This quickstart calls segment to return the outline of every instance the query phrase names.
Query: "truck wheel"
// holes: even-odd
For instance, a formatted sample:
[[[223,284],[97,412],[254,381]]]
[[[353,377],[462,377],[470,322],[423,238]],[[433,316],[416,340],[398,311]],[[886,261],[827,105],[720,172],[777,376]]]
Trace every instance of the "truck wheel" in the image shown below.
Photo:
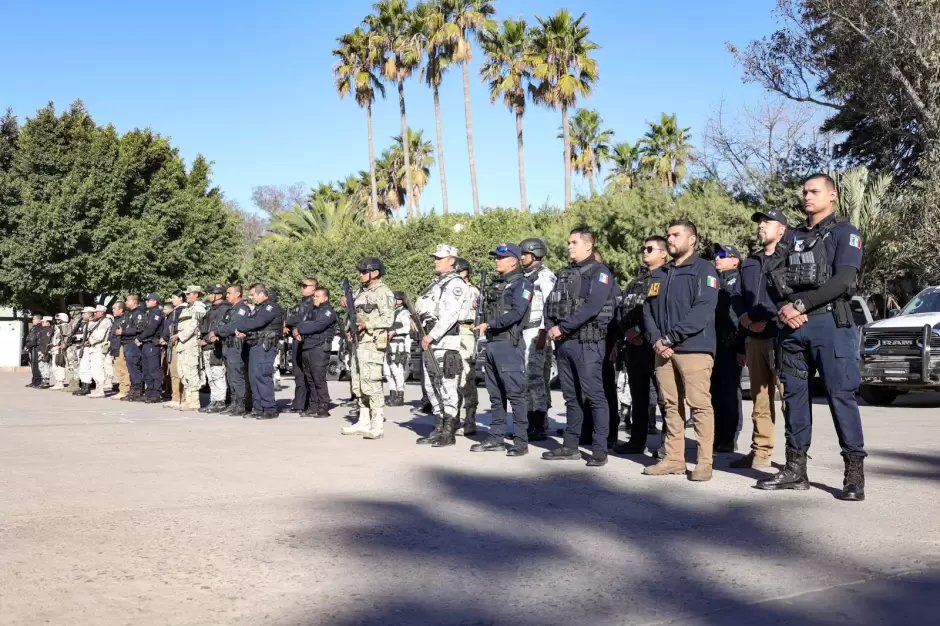
[[[860,395],[868,404],[876,406],[888,406],[896,399],[899,394],[894,390],[882,387],[867,385],[862,385],[859,391]]]

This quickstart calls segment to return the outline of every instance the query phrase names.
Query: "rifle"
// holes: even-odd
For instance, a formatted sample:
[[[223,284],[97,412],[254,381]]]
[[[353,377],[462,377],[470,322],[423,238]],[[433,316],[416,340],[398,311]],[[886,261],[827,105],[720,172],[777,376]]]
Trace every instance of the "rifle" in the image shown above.
[[[480,271],[480,294],[478,298],[475,315],[474,324],[475,327],[485,322],[486,279],[487,277],[487,272],[485,269]],[[479,339],[479,331],[474,331],[475,340]]]
[[[358,332],[359,332],[357,319],[354,300],[350,285],[348,278],[344,278],[342,284],[342,289],[347,302],[345,307],[348,321],[350,326],[349,340],[352,346],[351,361],[355,359],[355,365],[358,374],[361,371],[358,363]]]
[[[417,330],[419,342],[423,340],[426,335],[422,322],[416,311],[409,295],[404,294],[403,303],[408,311]],[[423,348],[423,352],[426,357],[425,362],[425,366],[431,369],[432,378],[439,380],[443,380],[443,375],[437,362],[430,348]],[[441,392],[437,385],[432,384],[431,388],[443,412],[445,404]]]

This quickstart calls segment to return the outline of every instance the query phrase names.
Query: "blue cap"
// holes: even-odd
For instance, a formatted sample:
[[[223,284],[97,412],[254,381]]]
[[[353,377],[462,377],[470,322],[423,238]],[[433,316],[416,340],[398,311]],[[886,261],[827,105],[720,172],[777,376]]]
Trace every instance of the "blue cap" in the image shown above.
[[[724,245],[716,243],[713,247],[716,257],[734,258],[740,260],[741,256],[740,252],[733,246],[729,245]]]
[[[494,257],[513,257],[521,261],[522,250],[518,245],[513,243],[501,243],[493,250],[489,254]]]
[[[774,209],[764,209],[753,214],[751,219],[754,223],[758,222],[763,218],[782,223],[784,226],[788,226],[788,221],[785,215]]]
[[[160,298],[158,294],[151,292],[151,293],[146,294],[145,301],[149,300],[153,300],[159,302]]]

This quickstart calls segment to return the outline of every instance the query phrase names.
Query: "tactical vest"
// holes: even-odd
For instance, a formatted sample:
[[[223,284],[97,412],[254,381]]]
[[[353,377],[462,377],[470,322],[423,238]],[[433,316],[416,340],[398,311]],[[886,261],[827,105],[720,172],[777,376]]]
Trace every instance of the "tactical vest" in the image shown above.
[[[541,326],[545,302],[543,293],[536,283],[543,272],[551,272],[548,268],[540,264],[534,271],[525,271],[524,276],[533,284],[533,292],[530,309],[524,324],[523,328],[527,329]]]
[[[836,225],[850,222],[846,217],[838,216],[823,226],[810,231],[807,236],[793,242],[791,250],[787,251],[783,265],[770,273],[773,283],[780,296],[785,299],[793,293],[815,289],[826,283],[833,275],[824,240]]]
[[[595,264],[591,263],[580,267],[569,266],[559,272],[555,286],[548,300],[547,312],[550,320],[556,325],[568,320],[586,302],[586,298],[581,298],[583,275]],[[568,336],[586,343],[600,342],[605,340],[609,323],[614,318],[615,302],[611,299],[605,303],[597,316]],[[593,286],[593,280],[588,289],[588,297]]]
[[[486,292],[485,301],[485,314],[487,320],[495,320],[500,316],[509,312],[512,308],[512,299],[509,289],[510,285],[525,276],[521,273],[517,272],[507,278],[502,276],[493,281]],[[527,319],[528,315],[511,327],[497,332],[487,331],[487,339],[491,341],[506,340],[518,341],[520,334],[520,329]]]
[[[453,280],[461,277],[455,273],[448,273],[439,276],[419,295],[415,305],[416,312],[421,320],[425,333],[429,333],[436,323],[437,319],[435,315],[439,300],[442,296],[447,284]],[[459,323],[454,325],[442,336],[451,336],[459,334]],[[439,291],[436,299],[432,297],[432,293],[435,289]]]
[[[219,326],[228,326],[231,322],[236,313],[240,304],[245,309],[246,315],[250,314],[250,310],[241,302],[239,302],[234,305],[229,306],[224,313]],[[233,333],[232,335],[223,339],[224,348],[240,348],[244,342],[244,337],[238,337]]]

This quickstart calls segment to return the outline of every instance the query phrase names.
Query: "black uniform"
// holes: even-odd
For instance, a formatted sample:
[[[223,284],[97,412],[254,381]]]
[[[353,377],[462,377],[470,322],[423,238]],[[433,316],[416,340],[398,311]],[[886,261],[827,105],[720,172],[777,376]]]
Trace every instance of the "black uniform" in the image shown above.
[[[138,336],[141,343],[141,354],[146,398],[161,400],[164,378],[161,366],[161,348],[160,344],[161,332],[163,328],[164,316],[161,309],[156,306],[145,309],[143,325]]]
[[[31,381],[28,387],[38,387],[42,382],[42,378],[39,369],[39,362],[37,354],[37,350],[38,336],[42,325],[36,324],[30,328],[25,339],[24,348],[28,355],[31,369]]]
[[[564,437],[564,451],[553,456],[575,458],[571,451],[577,451],[585,412],[589,411],[593,417],[593,450],[597,458],[606,458],[609,423],[609,409],[603,386],[603,354],[608,326],[614,312],[611,294],[614,283],[613,274],[607,265],[591,258],[580,263],[572,263],[560,272],[554,289],[546,302],[545,317],[564,334],[555,342],[557,367],[567,410],[567,426]]]
[[[253,409],[260,412],[265,419],[277,417],[277,406],[275,401],[273,375],[277,346],[283,330],[283,313],[280,307],[271,297],[263,303],[256,306],[249,316],[235,316],[235,328],[246,335],[246,343],[250,346],[248,371],[253,403]]]
[[[614,308],[614,313],[609,322],[604,343],[604,357],[602,365],[602,383],[608,407],[608,450],[617,443],[617,439],[620,421],[619,399],[617,393],[617,353],[620,341],[624,337],[621,329],[619,312],[623,293],[617,281],[613,280],[611,291],[611,297]],[[593,415],[589,412],[585,412],[579,443],[584,446],[591,445],[593,429]]]
[[[250,347],[243,338],[235,336],[238,321],[251,315],[251,310],[244,301],[239,301],[227,310],[214,330],[216,336],[221,339],[227,375],[227,380],[231,394],[232,403],[226,412],[237,415],[243,414],[251,407],[251,398],[246,378]]]
[[[202,318],[200,329],[200,335],[202,346],[202,354],[207,371],[209,367],[219,367],[224,366],[224,346],[221,341],[209,342],[209,336],[222,322],[231,305],[223,299],[210,305],[206,315]],[[210,397],[210,405],[206,409],[215,406],[214,410],[220,410],[225,401],[225,397]],[[205,409],[200,412],[211,412]]]
[[[114,358],[118,358],[120,355],[121,341],[121,336],[114,332],[119,328],[123,328],[125,319],[125,314],[113,316],[112,329],[109,338],[109,355]]]
[[[480,450],[502,448],[507,424],[506,415],[507,401],[511,404],[514,424],[513,449],[520,454],[528,448],[528,420],[524,347],[522,340],[522,326],[528,317],[533,291],[533,284],[517,269],[506,274],[497,276],[486,292],[486,316],[487,324],[486,339],[485,383],[491,402],[491,427],[488,441],[478,445]]]
[[[141,397],[144,393],[144,374],[141,347],[137,346],[135,342],[139,333],[146,324],[144,311],[138,306],[125,312],[125,318],[122,328],[121,343],[131,384],[131,390],[128,399]]]
[[[303,371],[304,363],[301,342],[292,339],[290,346],[292,367],[295,391],[291,411],[302,412],[307,410],[307,404],[312,390],[307,384],[308,379]],[[286,312],[285,319],[285,325],[290,333],[299,326],[302,322],[306,320],[308,315],[314,308],[312,295],[300,299],[297,305]]]
[[[738,354],[743,353],[743,334],[739,334],[739,315],[745,311],[736,311],[733,304],[740,305],[741,284],[739,271],[735,269],[719,272],[719,290],[715,316],[716,350],[710,388],[715,421],[715,448],[733,448],[742,418],[742,403],[741,380],[742,369],[737,360]]]
[[[304,395],[295,395],[295,407],[301,407],[309,414],[316,402],[317,414],[322,417],[328,416],[330,398],[327,383],[327,375],[333,339],[336,334],[336,315],[329,302],[304,309],[304,316],[296,327],[303,339],[295,344],[299,346],[299,355],[296,359],[302,361],[301,374],[304,384],[302,388]],[[299,392],[301,388],[299,383],[295,383]]]

